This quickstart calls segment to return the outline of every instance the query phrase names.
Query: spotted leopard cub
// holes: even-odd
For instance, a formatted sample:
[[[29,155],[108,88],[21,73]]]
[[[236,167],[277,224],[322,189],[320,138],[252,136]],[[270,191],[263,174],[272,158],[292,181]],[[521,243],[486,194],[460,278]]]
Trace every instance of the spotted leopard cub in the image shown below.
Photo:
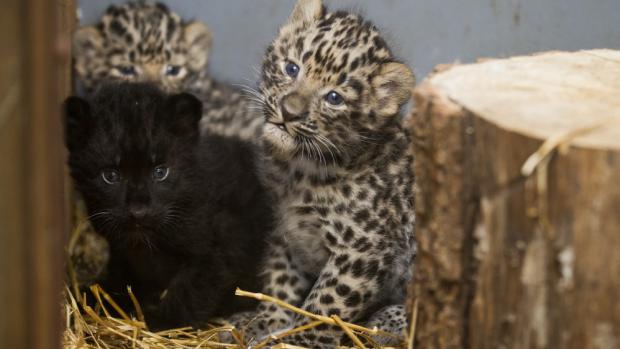
[[[202,100],[204,109],[201,125],[202,129],[224,136],[236,136],[246,140],[256,139],[261,129],[261,117],[249,109],[251,102],[240,91],[210,78],[207,68],[212,36],[209,30],[202,22],[184,22],[179,15],[171,11],[164,4],[140,1],[110,6],[97,25],[80,27],[74,35],[73,44],[74,48],[75,70],[80,81],[87,91],[94,91],[103,81],[120,80],[141,82],[148,81],[171,93],[191,92]]]
[[[265,153],[264,178],[277,196],[279,224],[274,233],[264,266],[265,292],[312,312],[327,315],[337,315],[345,321],[370,324],[398,332],[407,325],[402,305],[415,247],[413,237],[412,156],[409,152],[409,137],[400,123],[399,111],[409,98],[414,79],[412,70],[396,60],[376,28],[359,16],[343,12],[327,13],[320,0],[299,0],[287,24],[280,29],[279,36],[267,50],[262,70],[261,91],[266,122],[263,131]],[[259,318],[250,324],[250,336],[259,336],[302,324],[305,320],[272,306],[263,306]],[[342,333],[335,328],[320,326],[289,338],[288,343],[315,348],[332,348],[341,342]]]

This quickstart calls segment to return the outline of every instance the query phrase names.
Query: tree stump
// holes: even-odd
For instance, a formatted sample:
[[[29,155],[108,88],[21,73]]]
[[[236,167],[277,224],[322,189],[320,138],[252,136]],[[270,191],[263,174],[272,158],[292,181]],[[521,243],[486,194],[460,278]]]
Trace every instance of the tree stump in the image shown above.
[[[415,169],[417,177],[416,198],[418,253],[414,279],[410,288],[410,300],[418,300],[416,348],[620,348],[620,51],[595,50],[570,53],[554,52],[525,57],[485,61],[475,64],[440,68],[414,91],[416,107],[410,120],[416,157]]]

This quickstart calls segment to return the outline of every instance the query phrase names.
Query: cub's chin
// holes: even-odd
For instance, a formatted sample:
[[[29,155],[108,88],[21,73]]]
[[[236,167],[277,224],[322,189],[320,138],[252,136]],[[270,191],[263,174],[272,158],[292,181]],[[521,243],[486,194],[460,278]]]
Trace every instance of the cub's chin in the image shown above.
[[[153,246],[152,236],[154,233],[151,227],[144,226],[144,223],[140,224],[133,222],[122,222],[124,223],[116,222],[114,228],[111,228],[111,224],[100,226],[102,225],[95,225],[95,230],[105,237],[110,245],[115,248],[152,248]]]
[[[267,122],[263,128],[263,137],[270,152],[275,156],[283,158],[291,158],[295,154],[297,147],[294,137],[289,132],[279,125]]]

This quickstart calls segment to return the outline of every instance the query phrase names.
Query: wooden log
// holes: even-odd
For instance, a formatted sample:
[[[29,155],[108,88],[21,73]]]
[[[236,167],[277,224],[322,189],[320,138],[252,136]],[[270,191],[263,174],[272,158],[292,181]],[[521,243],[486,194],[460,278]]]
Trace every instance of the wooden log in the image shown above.
[[[414,279],[410,288],[410,299],[419,301],[416,343],[421,348],[620,348],[620,51],[594,50],[570,53],[556,52],[444,68],[436,72],[414,91],[416,109],[410,118],[416,156],[417,194],[416,203],[419,250]]]

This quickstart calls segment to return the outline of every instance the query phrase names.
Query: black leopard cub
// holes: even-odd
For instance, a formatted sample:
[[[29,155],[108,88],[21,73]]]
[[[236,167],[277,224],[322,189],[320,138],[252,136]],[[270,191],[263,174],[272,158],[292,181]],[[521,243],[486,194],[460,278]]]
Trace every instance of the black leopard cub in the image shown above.
[[[248,308],[254,305],[234,296],[234,288],[256,289],[259,285],[257,265],[263,253],[264,235],[270,228],[271,214],[265,191],[257,178],[252,148],[242,141],[212,135],[200,137],[199,123],[202,113],[202,103],[190,94],[167,95],[149,84],[118,83],[104,86],[88,100],[72,96],[65,101],[66,123],[66,144],[70,152],[68,162],[76,187],[85,200],[90,220],[96,231],[109,240],[111,254],[107,275],[101,282],[108,291],[127,308],[133,309],[126,295],[126,285],[131,285],[146,313],[147,324],[152,328],[166,328],[189,325],[201,326],[214,317],[222,317]]]
[[[276,195],[276,211],[279,219],[270,243],[263,268],[266,283],[264,291],[309,311],[327,316],[336,315],[349,322],[366,323],[399,335],[406,325],[403,302],[415,249],[413,237],[413,179],[409,135],[401,124],[400,109],[409,100],[414,82],[413,71],[396,59],[376,28],[359,16],[345,12],[327,12],[319,0],[299,0],[292,14],[265,55],[260,86],[265,122],[263,130],[264,150],[264,180]],[[306,320],[275,307],[260,304],[262,314],[250,323],[249,335],[257,337],[303,324]],[[324,324],[284,339],[288,343],[314,348],[333,348],[340,344],[343,333]]]

